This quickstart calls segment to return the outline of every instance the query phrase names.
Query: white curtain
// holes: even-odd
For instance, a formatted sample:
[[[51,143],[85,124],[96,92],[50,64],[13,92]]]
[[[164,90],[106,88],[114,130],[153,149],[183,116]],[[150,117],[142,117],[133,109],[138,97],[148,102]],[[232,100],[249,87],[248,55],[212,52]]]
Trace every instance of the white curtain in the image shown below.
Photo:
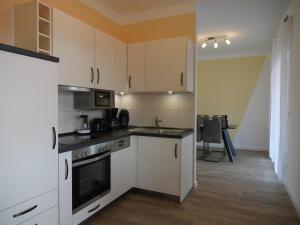
[[[270,112],[270,157],[274,163],[275,172],[277,173],[280,179],[285,180],[285,176],[287,165],[287,153],[288,145],[287,141],[288,133],[288,102],[289,78],[291,65],[290,65],[292,54],[292,37],[293,21],[292,17],[286,17],[285,21],[280,26],[277,38],[274,40],[272,52],[271,87]]]

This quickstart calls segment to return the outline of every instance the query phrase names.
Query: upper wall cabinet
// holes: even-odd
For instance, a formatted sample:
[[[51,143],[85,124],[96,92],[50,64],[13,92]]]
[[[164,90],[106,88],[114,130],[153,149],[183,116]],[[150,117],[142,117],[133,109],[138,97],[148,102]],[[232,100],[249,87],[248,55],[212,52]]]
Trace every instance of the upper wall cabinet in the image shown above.
[[[146,90],[145,81],[146,83],[146,64],[145,66],[146,58],[146,46],[145,42],[138,42],[140,43],[136,43],[128,44],[128,79],[129,91],[132,92],[145,92]]]
[[[115,79],[114,77],[115,85],[115,89],[116,93],[126,92],[128,91],[127,72],[127,44],[121,41],[117,40],[116,40],[115,59]]]
[[[112,37],[108,35],[101,31],[95,29],[95,74],[96,72],[95,81],[95,88],[102,89],[106,89],[113,90],[114,88],[114,80],[115,56],[116,40]]]
[[[150,92],[175,91],[184,91],[193,92],[193,80],[194,76],[193,69],[194,65],[193,60],[194,56],[193,49],[193,43],[189,38],[185,37],[178,37],[176,38],[172,38],[152,41],[146,42],[146,90]]]
[[[59,84],[63,85],[67,85],[83,87],[94,87],[95,74],[94,67],[94,28],[62,12],[56,9],[53,9],[53,55],[60,57],[59,70]]]
[[[53,54],[52,53],[52,16],[52,8],[49,6],[39,1],[34,0],[23,4],[19,4],[15,6],[14,11],[14,38],[15,46],[37,52],[49,55]]]

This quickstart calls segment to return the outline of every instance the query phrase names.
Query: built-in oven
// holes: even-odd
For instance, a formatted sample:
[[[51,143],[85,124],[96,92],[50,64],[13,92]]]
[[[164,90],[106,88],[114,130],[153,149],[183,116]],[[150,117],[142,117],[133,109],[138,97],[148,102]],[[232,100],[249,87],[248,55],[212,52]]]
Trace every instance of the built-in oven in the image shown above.
[[[74,108],[77,109],[107,109],[114,108],[115,106],[115,98],[114,91],[109,90],[91,89],[91,91],[87,92],[75,92],[74,95]]]
[[[82,209],[105,195],[110,192],[111,186],[111,145],[110,141],[105,143],[97,144],[73,151],[72,154],[72,198],[73,202],[72,205],[74,214]]]

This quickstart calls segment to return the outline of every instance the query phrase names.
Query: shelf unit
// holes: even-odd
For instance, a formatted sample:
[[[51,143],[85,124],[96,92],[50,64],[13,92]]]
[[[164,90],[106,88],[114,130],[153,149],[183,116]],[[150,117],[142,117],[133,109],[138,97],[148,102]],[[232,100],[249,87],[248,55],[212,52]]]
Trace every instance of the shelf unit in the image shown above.
[[[16,47],[24,48],[30,50],[38,52],[44,54],[48,55],[52,55],[52,9],[49,5],[37,0],[35,0],[24,4],[16,5],[14,15],[14,42]]]

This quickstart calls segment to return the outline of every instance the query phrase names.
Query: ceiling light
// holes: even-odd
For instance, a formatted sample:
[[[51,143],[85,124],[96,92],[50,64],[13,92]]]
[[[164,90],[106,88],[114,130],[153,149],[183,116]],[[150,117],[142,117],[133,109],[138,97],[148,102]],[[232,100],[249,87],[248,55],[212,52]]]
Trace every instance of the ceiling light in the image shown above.
[[[218,43],[219,42],[215,41],[214,46],[214,48],[218,48]]]
[[[207,42],[205,42],[202,44],[202,48],[205,48],[207,46]]]
[[[232,42],[228,39],[225,40],[225,41],[227,45],[230,45],[231,43]]]

